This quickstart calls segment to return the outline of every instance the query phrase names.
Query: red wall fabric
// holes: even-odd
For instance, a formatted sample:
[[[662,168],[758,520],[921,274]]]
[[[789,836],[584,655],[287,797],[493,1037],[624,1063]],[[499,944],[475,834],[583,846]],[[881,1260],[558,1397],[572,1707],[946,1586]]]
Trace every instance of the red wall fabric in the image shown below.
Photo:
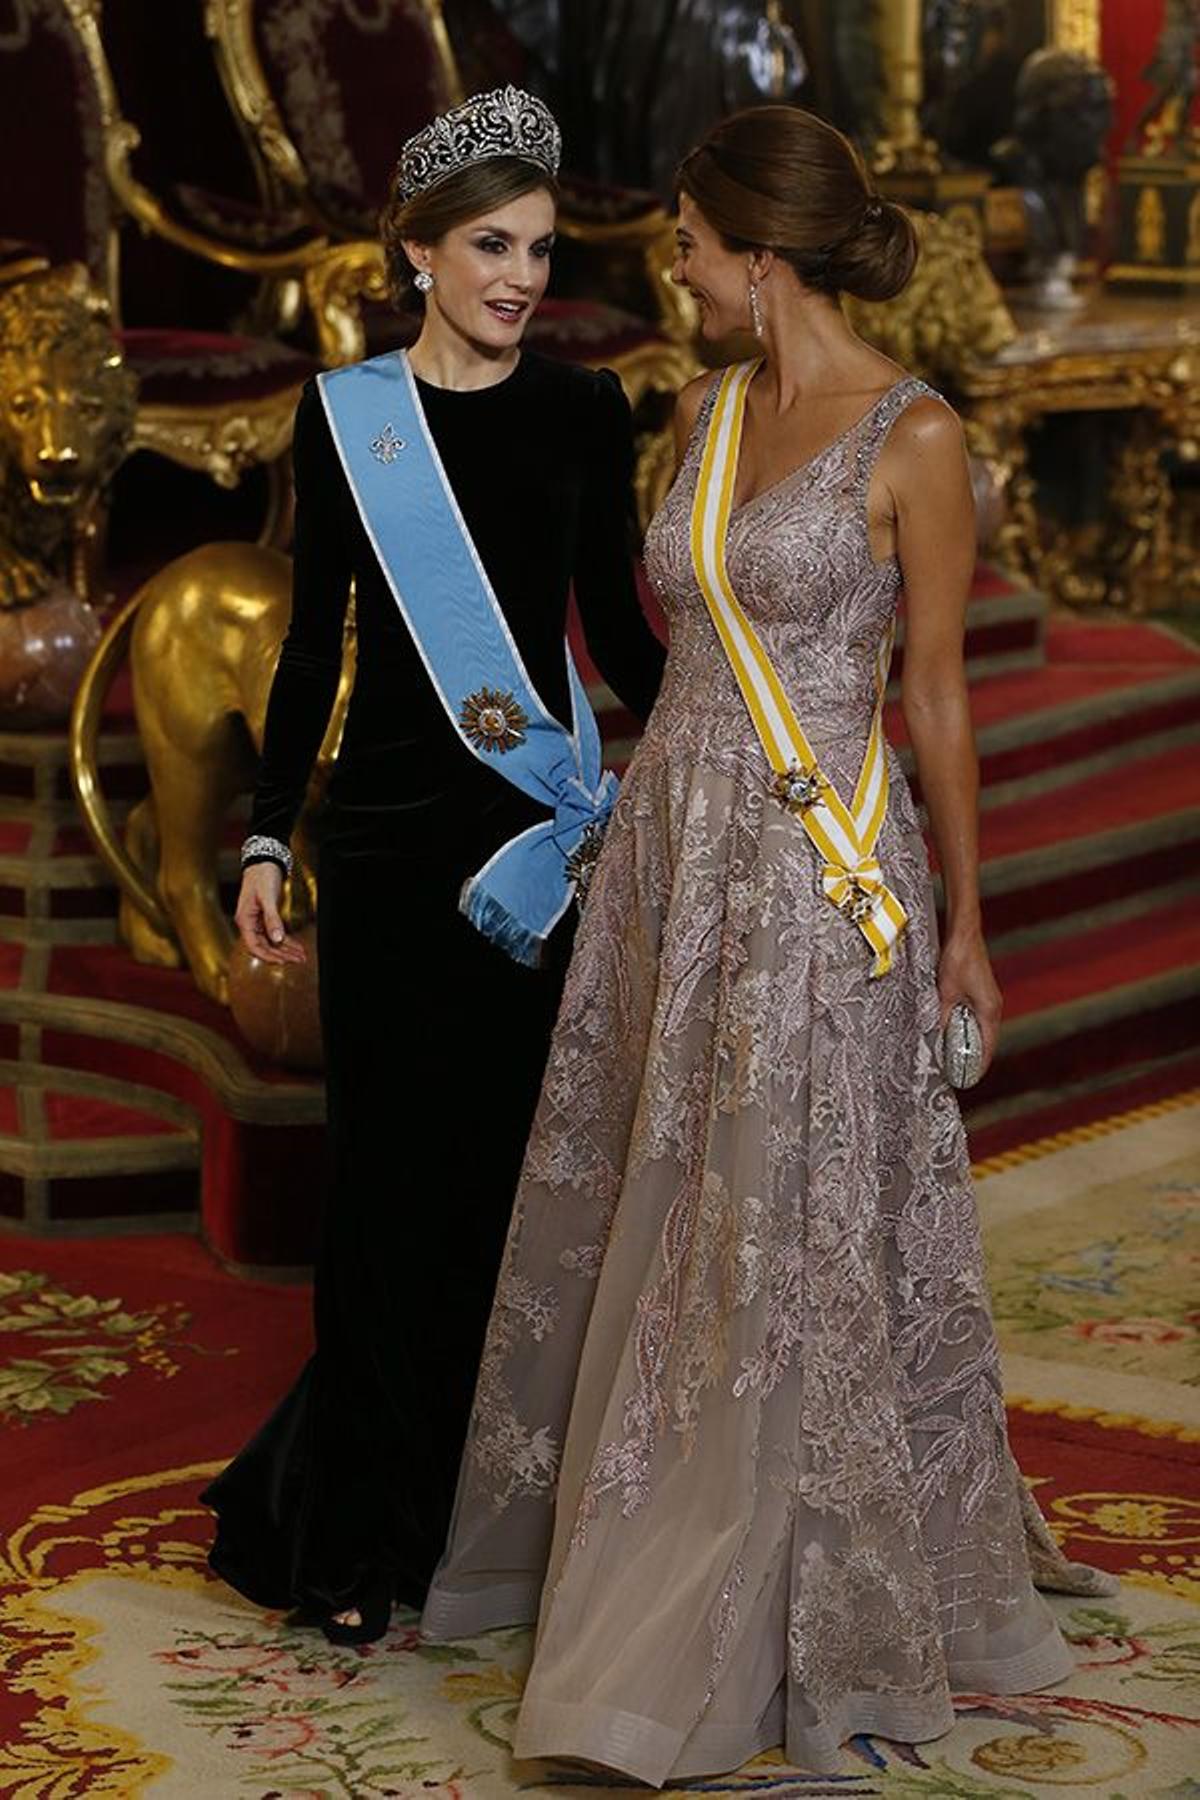
[[[1110,141],[1111,155],[1120,155],[1142,108],[1150,97],[1151,89],[1141,75],[1150,60],[1165,12],[1164,0],[1103,0],[1101,19],[1101,60],[1117,84],[1114,127]]]

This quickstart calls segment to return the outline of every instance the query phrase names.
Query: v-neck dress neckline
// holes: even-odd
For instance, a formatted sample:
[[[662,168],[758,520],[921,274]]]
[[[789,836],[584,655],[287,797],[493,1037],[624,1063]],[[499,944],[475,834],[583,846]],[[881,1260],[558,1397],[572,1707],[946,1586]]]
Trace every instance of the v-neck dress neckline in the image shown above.
[[[730,517],[731,521],[762,500],[776,495],[792,483],[808,473],[845,442],[858,430],[869,424],[877,411],[894,392],[912,377],[902,376],[879,394],[873,403],[859,415],[844,429],[812,455],[788,471],[777,480],[732,506]],[[741,459],[739,446],[739,468]],[[735,489],[737,473],[735,469]]]

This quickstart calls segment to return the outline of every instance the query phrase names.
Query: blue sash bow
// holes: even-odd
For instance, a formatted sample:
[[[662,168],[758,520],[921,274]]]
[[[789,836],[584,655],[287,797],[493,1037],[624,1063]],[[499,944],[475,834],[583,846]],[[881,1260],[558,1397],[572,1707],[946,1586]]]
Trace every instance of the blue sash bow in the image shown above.
[[[572,709],[571,733],[548,712],[531,682],[456,502],[425,419],[407,357],[402,351],[318,376],[318,386],[344,471],[378,562],[452,726],[466,748],[554,814],[506,843],[463,886],[459,907],[475,926],[519,962],[536,965],[545,940],[585,880],[616,796],[617,777],[602,768],[599,730],[570,652],[564,643]]]

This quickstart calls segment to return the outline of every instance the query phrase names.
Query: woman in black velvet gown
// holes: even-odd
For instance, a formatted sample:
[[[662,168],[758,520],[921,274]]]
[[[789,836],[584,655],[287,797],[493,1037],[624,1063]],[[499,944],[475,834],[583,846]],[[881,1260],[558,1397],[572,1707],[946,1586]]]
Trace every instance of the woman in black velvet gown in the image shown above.
[[[297,506],[293,613],[270,700],[237,923],[252,952],[271,961],[302,956],[277,917],[285,850],[335,698],[350,580],[357,594],[357,676],[320,835],[318,936],[332,1177],[315,1280],[316,1351],[291,1393],[204,1497],[219,1515],[212,1567],[254,1602],[315,1614],[334,1641],[363,1641],[384,1631],[392,1598],[418,1607],[445,1541],[480,1352],[512,1201],[570,949],[570,914],[553,931],[540,969],[519,966],[459,914],[460,887],[501,845],[548,814],[463,747],[433,689],[360,521],[316,388],[307,388],[297,410],[294,449]],[[554,362],[519,348],[522,331],[547,282],[555,187],[546,168],[510,155],[475,160],[385,216],[385,245],[402,286],[431,276],[422,332],[409,356],[423,409],[457,501],[535,688],[558,720],[571,719],[562,637],[572,581],[591,653],[620,699],[644,719],[656,695],[664,656],[639,607],[630,558],[632,444],[630,414],[616,377]]]

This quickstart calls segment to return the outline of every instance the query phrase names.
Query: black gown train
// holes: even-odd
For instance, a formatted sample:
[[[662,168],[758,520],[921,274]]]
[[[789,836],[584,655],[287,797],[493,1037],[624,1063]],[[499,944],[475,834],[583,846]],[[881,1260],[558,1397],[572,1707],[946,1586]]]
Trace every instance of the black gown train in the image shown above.
[[[570,914],[554,931],[541,969],[520,967],[478,934],[457,911],[460,885],[506,840],[546,816],[543,809],[467,752],[448,723],[364,534],[316,390],[309,385],[298,408],[294,448],[297,502],[293,615],[271,695],[251,830],[287,841],[336,693],[349,582],[356,584],[358,675],[320,830],[318,940],[331,1169],[315,1285],[316,1352],[279,1408],[203,1496],[219,1515],[210,1563],[233,1586],[262,1606],[340,1609],[389,1572],[398,1599],[419,1606],[445,1541],[486,1321],[572,939]],[[417,384],[449,480],[534,685],[556,718],[571,721],[562,638],[572,580],[591,654],[618,696],[643,719],[650,713],[664,657],[640,610],[630,559],[632,440],[628,409],[616,380],[524,353],[514,374],[489,389],[458,391]]]

